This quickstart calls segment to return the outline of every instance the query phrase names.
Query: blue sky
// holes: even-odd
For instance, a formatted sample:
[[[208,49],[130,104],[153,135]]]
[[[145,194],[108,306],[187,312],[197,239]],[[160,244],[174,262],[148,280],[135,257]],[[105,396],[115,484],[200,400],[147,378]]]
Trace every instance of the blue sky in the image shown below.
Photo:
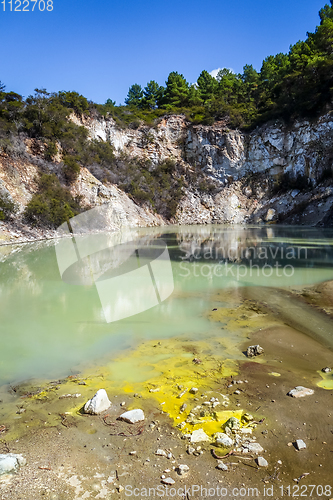
[[[269,55],[288,51],[290,44],[305,38],[307,31],[313,31],[319,22],[318,11],[325,4],[325,0],[174,0],[119,0],[115,1],[67,0],[53,0],[53,12],[38,12],[38,3],[34,12],[10,12],[10,3],[5,0],[5,13],[0,2],[0,29],[1,37],[0,80],[6,84],[7,90],[13,90],[26,96],[32,93],[35,87],[45,88],[49,91],[76,90],[95,102],[104,103],[108,97],[122,104],[131,84],[138,83],[144,86],[152,78],[162,85],[171,71],[183,73],[187,80],[193,84],[203,69],[210,71],[220,67],[232,68],[236,72],[241,72],[244,64],[252,64],[259,71],[263,59]],[[32,9],[33,4],[30,0],[28,8]]]

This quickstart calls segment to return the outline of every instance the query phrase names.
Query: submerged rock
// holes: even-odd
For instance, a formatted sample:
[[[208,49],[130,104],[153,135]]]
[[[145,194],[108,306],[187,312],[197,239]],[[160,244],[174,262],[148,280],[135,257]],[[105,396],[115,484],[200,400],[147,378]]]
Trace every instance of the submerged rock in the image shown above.
[[[322,372],[327,373],[329,373],[333,370],[329,367],[324,367],[326,368],[322,368]]]
[[[84,408],[84,412],[90,414],[97,414],[101,413],[110,407],[111,403],[108,398],[106,391],[103,389],[101,389],[96,392],[96,394],[85,404]]]
[[[263,354],[264,353],[264,349],[259,345],[252,345],[254,346],[249,346],[247,349],[247,357],[252,357]]]
[[[9,453],[10,454],[0,454],[0,475],[8,473],[17,471],[20,466],[24,466],[26,464],[26,460],[22,455]]]
[[[135,409],[126,412],[121,415],[120,415],[119,419],[120,419],[132,424],[145,420],[144,412],[140,409]]]
[[[313,395],[314,393],[314,391],[312,389],[306,388],[302,386],[297,386],[292,390],[288,392],[288,395],[295,398],[306,397],[304,396]]]

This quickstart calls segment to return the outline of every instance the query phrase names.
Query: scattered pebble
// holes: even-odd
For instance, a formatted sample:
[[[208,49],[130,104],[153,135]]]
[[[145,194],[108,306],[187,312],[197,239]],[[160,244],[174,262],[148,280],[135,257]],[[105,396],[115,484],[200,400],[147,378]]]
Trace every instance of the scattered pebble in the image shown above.
[[[8,473],[17,471],[20,466],[24,466],[26,464],[26,460],[22,455],[18,454],[15,454],[10,453],[6,454],[0,454],[0,475]]]
[[[167,453],[163,450],[162,449],[158,449],[155,453],[155,455],[160,456],[162,456],[167,457]]]
[[[189,472],[189,468],[188,466],[184,464],[185,465],[181,464],[183,465],[179,465],[176,469],[176,470],[179,475],[183,475]]]
[[[264,451],[264,450],[260,444],[255,442],[256,443],[248,443],[246,444],[246,448],[252,453],[260,453]]]
[[[81,396],[81,394],[77,393],[73,394],[67,394],[60,396],[59,395],[59,399],[75,398],[77,398]]]
[[[265,458],[264,458],[260,456],[260,457],[257,458],[257,463],[259,467],[267,467],[268,465],[268,463]]]
[[[171,485],[175,484],[175,481],[170,477],[162,479],[162,483],[167,485]]]
[[[185,395],[188,390],[187,388],[185,389],[176,397],[180,399],[183,395]]]
[[[228,466],[222,462],[219,462],[217,465],[217,469],[221,470],[226,471],[228,470]]]

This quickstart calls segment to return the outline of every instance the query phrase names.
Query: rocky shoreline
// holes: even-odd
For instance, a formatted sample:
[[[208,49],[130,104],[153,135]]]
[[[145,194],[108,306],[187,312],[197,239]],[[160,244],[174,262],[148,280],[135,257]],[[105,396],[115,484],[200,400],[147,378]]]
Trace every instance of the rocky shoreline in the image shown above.
[[[133,496],[135,487],[143,498],[147,488],[155,489],[158,497],[170,495],[170,487],[190,491],[190,498],[201,498],[201,488],[211,488],[212,498],[221,498],[221,488],[231,493],[235,488],[258,489],[252,496],[264,499],[264,488],[274,492],[273,498],[278,498],[301,485],[305,490],[312,485],[330,486],[333,437],[332,389],[319,387],[321,378],[330,385],[333,372],[321,372],[332,360],[332,353],[313,339],[282,325],[256,331],[238,348],[245,353],[236,365],[204,353],[204,347],[194,341],[189,345],[180,341],[179,349],[185,348],[189,355],[180,367],[177,347],[172,358],[172,365],[162,365],[160,374],[143,383],[115,385],[110,378],[107,367],[97,367],[92,371],[37,385],[33,382],[2,388],[0,406],[5,417],[0,423],[1,453],[22,455],[27,462],[13,474],[2,475],[0,481],[1,499],[20,499],[23,491],[28,499],[66,499],[107,498],[114,494],[122,498]],[[172,339],[145,342],[133,356],[140,355],[141,350],[168,352],[173,343]],[[100,411],[91,411],[90,401],[97,389],[106,389],[109,402]],[[289,392],[302,385],[293,398]],[[296,396],[306,388],[304,397]],[[257,347],[258,339],[265,352]],[[133,354],[127,353],[125,359],[131,359]]]

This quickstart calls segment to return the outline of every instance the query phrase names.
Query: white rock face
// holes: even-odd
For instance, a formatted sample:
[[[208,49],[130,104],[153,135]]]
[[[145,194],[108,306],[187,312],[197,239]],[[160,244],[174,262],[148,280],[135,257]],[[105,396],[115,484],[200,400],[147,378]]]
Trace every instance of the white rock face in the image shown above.
[[[99,120],[83,119],[84,123],[73,115],[71,119],[87,127],[91,138],[109,140],[117,152],[124,151],[130,155],[148,159],[155,164],[171,156],[180,160],[185,152],[187,162],[200,165],[206,174],[217,181],[222,182],[239,179],[249,172],[269,172],[273,175],[287,171],[306,175],[312,179],[316,178],[321,167],[319,160],[323,149],[328,148],[333,138],[333,122],[330,115],[326,114],[313,123],[306,120],[295,122],[293,126],[287,128],[282,121],[263,125],[248,134],[235,130],[229,130],[223,125],[217,123],[211,126],[192,125],[187,122],[184,115],[164,117],[155,128],[140,127],[136,130],[131,129],[119,130],[113,118],[100,118]]]
[[[93,397],[93,398],[86,403],[84,407],[84,412],[90,414],[97,414],[101,413],[106,410],[110,407],[111,403],[108,398],[106,391],[103,389],[101,389],[97,391],[97,392]]]
[[[10,454],[0,454],[0,475],[8,473],[17,471],[20,466],[24,466],[26,464],[26,460],[22,455],[18,454],[14,454],[8,453]]]
[[[136,409],[125,412],[121,415],[120,415],[119,419],[123,420],[129,423],[133,424],[137,422],[142,421],[145,419],[144,412],[140,409]]]
[[[204,442],[209,442],[210,440],[209,436],[202,430],[204,429],[200,429],[193,431],[191,435],[191,443]]]

